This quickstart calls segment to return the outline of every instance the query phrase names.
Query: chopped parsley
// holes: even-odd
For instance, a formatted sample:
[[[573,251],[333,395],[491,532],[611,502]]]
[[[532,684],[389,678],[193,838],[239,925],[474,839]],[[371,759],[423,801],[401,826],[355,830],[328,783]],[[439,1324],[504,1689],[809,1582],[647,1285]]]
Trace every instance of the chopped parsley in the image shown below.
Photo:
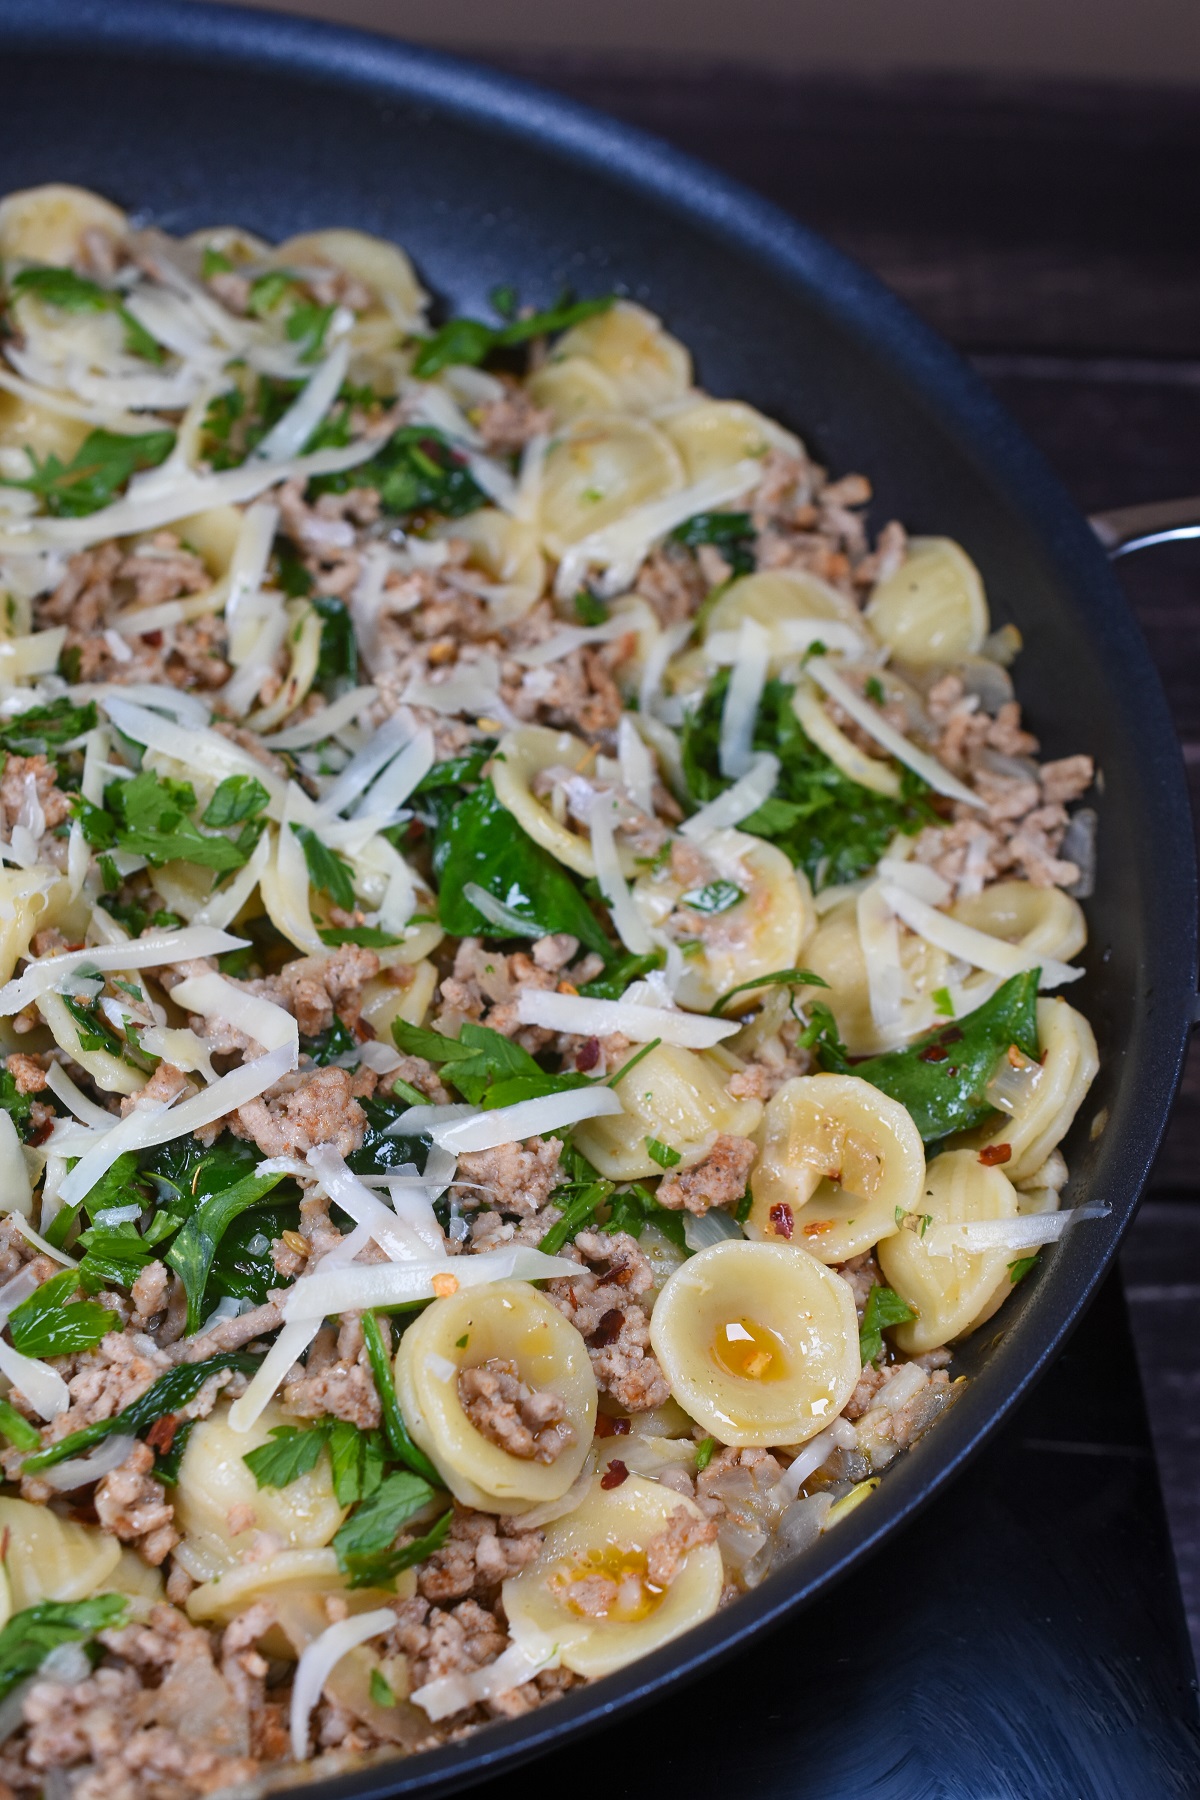
[[[90,515],[111,503],[133,474],[160,465],[172,451],[176,437],[173,431],[161,430],[130,436],[97,428],[90,432],[72,459],[65,464],[55,452],[49,452],[41,462],[33,452],[28,450],[33,472],[26,478],[0,477],[0,485],[27,490],[42,500],[47,512],[54,516],[75,517]]]
[[[911,1321],[917,1316],[914,1311],[892,1288],[875,1284],[869,1292],[860,1327],[860,1353],[863,1367],[873,1363],[883,1351],[883,1331],[893,1326]]]
[[[691,549],[707,544],[718,550],[735,575],[748,575],[756,568],[754,526],[750,513],[714,511],[697,514],[676,527],[670,534],[671,539]]]
[[[561,303],[554,307],[522,318],[501,314],[508,322],[497,327],[469,317],[452,318],[431,336],[421,341],[412,365],[414,375],[426,381],[453,364],[477,366],[499,351],[524,344],[536,338],[560,333],[591,317],[607,310],[614,304],[615,295],[609,295],[571,303]]]
[[[34,265],[21,270],[11,280],[11,293],[15,298],[28,293],[44,303],[67,313],[108,312],[118,316],[124,329],[126,350],[153,363],[162,363],[165,354],[157,341],[127,309],[119,292],[105,288],[65,267]]]

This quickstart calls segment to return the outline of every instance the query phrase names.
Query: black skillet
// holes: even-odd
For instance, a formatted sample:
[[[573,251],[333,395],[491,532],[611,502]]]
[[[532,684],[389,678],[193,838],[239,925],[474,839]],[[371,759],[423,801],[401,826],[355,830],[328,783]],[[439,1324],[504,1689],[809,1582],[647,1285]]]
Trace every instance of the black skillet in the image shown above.
[[[1086,982],[1071,994],[1095,1024],[1102,1072],[1066,1149],[1073,1176],[1067,1200],[1106,1199],[1112,1214],[1070,1232],[959,1361],[973,1378],[962,1401],[887,1475],[877,1494],[793,1566],[672,1646],[521,1721],[494,1725],[457,1746],[320,1783],[321,1795],[361,1797],[462,1787],[666,1690],[798,1609],[877,1547],[961,1467],[1055,1355],[1095,1290],[1135,1209],[1162,1134],[1178,1079],[1195,999],[1196,875],[1183,767],[1160,685],[1142,640],[1096,541],[1042,461],[963,363],[881,286],[787,216],[733,183],[629,128],[504,76],[364,35],[275,16],[155,0],[9,0],[0,13],[4,100],[0,192],[55,179],[87,184],[173,231],[235,221],[271,239],[323,225],[349,224],[401,241],[445,306],[481,312],[495,283],[515,282],[524,299],[547,304],[566,283],[585,295],[616,287],[654,308],[694,351],[700,381],[715,394],[741,396],[796,429],[834,471],[865,470],[876,487],[872,518],[961,539],[983,571],[996,621],[1015,620],[1026,644],[1017,688],[1048,756],[1090,750],[1102,770],[1098,884],[1090,903]]]

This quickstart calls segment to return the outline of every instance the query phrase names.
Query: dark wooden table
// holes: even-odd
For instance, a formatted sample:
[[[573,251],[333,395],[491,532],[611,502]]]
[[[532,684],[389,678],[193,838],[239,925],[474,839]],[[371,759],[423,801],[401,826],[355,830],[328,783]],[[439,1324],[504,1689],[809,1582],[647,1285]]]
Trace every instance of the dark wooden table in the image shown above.
[[[653,67],[641,61],[543,57],[505,60],[507,66],[633,122],[724,168],[804,220],[877,273],[971,360],[1049,458],[1084,511],[1200,492],[1200,94],[944,79],[779,79],[726,69]],[[1124,1255],[1126,1289],[1194,1644],[1200,1649],[1200,1087],[1200,1044],[1196,1045],[1153,1185]],[[1200,798],[1200,542],[1146,553],[1121,564],[1121,576],[1165,681],[1195,793]]]

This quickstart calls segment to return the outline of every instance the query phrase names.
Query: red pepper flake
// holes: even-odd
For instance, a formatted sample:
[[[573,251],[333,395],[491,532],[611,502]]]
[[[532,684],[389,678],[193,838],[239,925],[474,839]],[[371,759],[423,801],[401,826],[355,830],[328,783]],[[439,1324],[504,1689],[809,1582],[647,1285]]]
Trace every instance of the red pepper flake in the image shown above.
[[[807,1237],[818,1236],[826,1233],[831,1229],[832,1221],[826,1220],[807,1223],[803,1228],[803,1234]]]
[[[618,1338],[625,1321],[625,1314],[619,1309],[614,1308],[607,1311],[601,1318],[589,1341],[594,1347],[603,1347],[612,1343]]]
[[[157,1452],[166,1455],[171,1451],[175,1437],[181,1421],[180,1414],[168,1413],[163,1415],[153,1423],[145,1437],[146,1443]]]
[[[597,1038],[592,1037],[585,1040],[576,1053],[576,1059],[575,1066],[577,1070],[585,1072],[595,1067],[600,1057],[600,1044]]]
[[[612,1436],[628,1435],[632,1423],[628,1418],[616,1417],[608,1414],[598,1413],[596,1420],[594,1435],[599,1438],[606,1438]]]
[[[1010,1161],[1012,1156],[1012,1146],[1008,1143],[999,1143],[986,1146],[979,1152],[978,1159],[981,1164],[989,1167],[1004,1164]]]
[[[957,1025],[946,1028],[939,1033],[938,1042],[944,1045],[950,1045],[963,1040],[963,1031]]]
[[[160,648],[164,642],[162,630],[154,630],[140,635],[143,643],[151,648]]]
[[[780,1203],[771,1207],[769,1214],[769,1220],[775,1234],[787,1240],[792,1238],[794,1231],[794,1215],[791,1207],[786,1203]]]
[[[628,1477],[629,1472],[625,1463],[618,1459],[612,1459],[600,1480],[600,1487],[605,1490],[612,1490],[623,1484]]]
[[[939,1063],[947,1060],[949,1052],[941,1044],[931,1044],[918,1052],[919,1059],[927,1063]]]

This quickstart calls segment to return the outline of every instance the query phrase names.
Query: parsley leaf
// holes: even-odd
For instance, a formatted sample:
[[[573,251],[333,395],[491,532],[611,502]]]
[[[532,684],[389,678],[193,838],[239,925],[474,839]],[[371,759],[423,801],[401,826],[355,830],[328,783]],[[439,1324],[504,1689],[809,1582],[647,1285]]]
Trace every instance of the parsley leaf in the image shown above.
[[[32,1131],[32,1117],[33,1095],[19,1092],[14,1076],[6,1067],[0,1070],[0,1107],[9,1114],[20,1138],[27,1139]]]
[[[228,826],[254,818],[268,806],[270,797],[266,789],[253,775],[237,774],[223,779],[214,793],[202,817],[201,823],[216,828]]]
[[[313,887],[324,893],[342,910],[353,910],[355,903],[350,867],[344,858],[324,844],[312,828],[294,823],[291,828],[301,843],[310,881]]]
[[[686,1254],[691,1254],[684,1232],[683,1214],[661,1206],[649,1189],[640,1183],[633,1183],[612,1197],[608,1219],[602,1229],[609,1234],[623,1232],[636,1238],[640,1236],[646,1224],[651,1224]]]
[[[402,1469],[386,1477],[339,1528],[332,1541],[339,1568],[350,1577],[350,1587],[373,1585],[381,1577],[386,1578],[395,1540],[404,1524],[427,1505],[435,1490],[420,1476]]]
[[[730,909],[745,898],[744,891],[733,883],[725,880],[715,880],[700,888],[683,893],[678,903],[704,915],[715,915]]]
[[[906,768],[900,772],[901,792],[897,799],[878,794],[849,779],[809,740],[792,707],[792,686],[774,679],[766,684],[753,733],[753,749],[772,752],[780,758],[780,776],[774,793],[739,828],[777,844],[797,864],[804,868],[816,888],[855,880],[873,869],[897,832],[911,835],[935,820],[926,784]],[[730,672],[723,669],[712,679],[699,706],[688,716],[683,733],[683,766],[689,790],[697,805],[712,800],[730,784],[719,773],[718,749],[721,718]]]
[[[647,1136],[644,1140],[647,1152],[652,1159],[664,1170],[677,1166],[681,1161],[681,1153],[657,1139]]]
[[[11,283],[12,295],[32,294],[43,303],[68,312],[112,312],[120,319],[125,332],[125,349],[155,364],[164,361],[163,349],[151,334],[127,309],[119,292],[105,288],[68,268],[56,266],[30,266],[17,273]]]
[[[369,1682],[369,1697],[375,1705],[386,1708],[394,1707],[396,1703],[395,1693],[380,1668],[374,1667],[371,1671]]]
[[[572,1192],[561,1188],[555,1193],[555,1204],[564,1204],[562,1215],[545,1233],[538,1246],[546,1254],[555,1254],[582,1229],[593,1221],[598,1207],[607,1200],[612,1191],[612,1184],[605,1180],[597,1180],[578,1187]]]
[[[1010,1283],[1015,1286],[1029,1274],[1039,1261],[1040,1253],[1035,1251],[1031,1254],[1015,1260],[1007,1266],[1010,1276]]]
[[[727,1002],[738,994],[773,985],[828,987],[828,983],[813,971],[797,968],[771,972],[740,984],[722,994],[709,1009],[710,1015],[716,1016],[722,1013]]]
[[[282,1426],[273,1428],[270,1433],[271,1442],[262,1445],[244,1455],[243,1460],[250,1469],[258,1487],[283,1488],[314,1468],[328,1440],[327,1424],[323,1422],[310,1427]]]
[[[315,477],[309,484],[309,493],[346,492],[351,487],[370,487],[379,494],[381,509],[387,517],[402,517],[415,512],[432,512],[454,519],[488,504],[486,496],[475,481],[464,457],[435,429],[426,425],[402,426],[371,459],[347,473]]]
[[[330,700],[354,686],[358,678],[358,657],[356,637],[348,608],[342,600],[328,596],[318,596],[312,603],[322,622],[315,682]]]
[[[527,1051],[495,1030],[472,1021],[463,1022],[458,1039],[396,1019],[391,1027],[396,1047],[406,1054],[419,1056],[442,1067],[443,1075],[467,1101],[489,1109],[592,1084],[587,1076],[573,1071],[559,1074],[544,1071]]]
[[[160,465],[172,451],[176,437],[173,431],[161,430],[134,436],[119,434],[98,428],[90,432],[71,461],[65,464],[55,452],[49,452],[41,462],[30,452],[34,472],[24,480],[0,476],[0,485],[22,489],[40,497],[51,516],[84,517],[109,505],[134,473]]]
[[[81,818],[85,836],[93,848],[116,848],[145,858],[152,868],[178,860],[226,873],[242,866],[250,855],[250,847],[222,836],[203,833],[192,817],[197,799],[189,783],[160,777],[148,769],[128,779],[111,782],[105,790],[105,812],[77,803],[75,815]],[[104,825],[114,834],[107,844],[98,841],[104,834]]]
[[[11,1616],[0,1632],[0,1698],[7,1696],[22,1680],[38,1671],[50,1652],[62,1645],[87,1641],[101,1630],[118,1626],[123,1622],[129,1604],[126,1596],[110,1593],[79,1601],[42,1601]]]
[[[914,1311],[892,1288],[875,1284],[870,1288],[860,1327],[860,1353],[862,1364],[866,1366],[874,1362],[883,1351],[883,1331],[892,1326],[908,1322],[917,1317]]]
[[[26,756],[45,755],[95,728],[97,721],[97,710],[94,701],[78,706],[63,695],[45,705],[29,708],[0,724],[0,750]]]
[[[317,1065],[326,1066],[335,1062],[339,1057],[358,1050],[358,1041],[339,1016],[335,1016],[330,1026],[313,1037],[300,1038],[300,1048]]]
[[[120,1328],[120,1317],[110,1309],[90,1301],[68,1303],[67,1296],[77,1290],[80,1284],[79,1270],[71,1268],[43,1283],[35,1292],[13,1309],[8,1320],[13,1346],[24,1355],[41,1358],[92,1350],[109,1332]]]
[[[362,1430],[345,1420],[335,1419],[328,1421],[328,1440],[335,1496],[340,1505],[348,1506],[370,1497],[384,1480],[385,1446],[380,1430]]]
[[[235,1183],[205,1197],[183,1227],[164,1260],[182,1278],[187,1298],[187,1331],[190,1335],[200,1328],[207,1282],[218,1247],[227,1228],[241,1213],[264,1198],[285,1178],[277,1172],[264,1175],[248,1174]]]
[[[422,341],[413,362],[413,373],[420,379],[429,379],[450,365],[479,365],[496,351],[525,343],[534,338],[562,332],[590,317],[607,310],[614,304],[615,296],[609,295],[554,307],[496,328],[468,317],[452,318],[430,337]]]

